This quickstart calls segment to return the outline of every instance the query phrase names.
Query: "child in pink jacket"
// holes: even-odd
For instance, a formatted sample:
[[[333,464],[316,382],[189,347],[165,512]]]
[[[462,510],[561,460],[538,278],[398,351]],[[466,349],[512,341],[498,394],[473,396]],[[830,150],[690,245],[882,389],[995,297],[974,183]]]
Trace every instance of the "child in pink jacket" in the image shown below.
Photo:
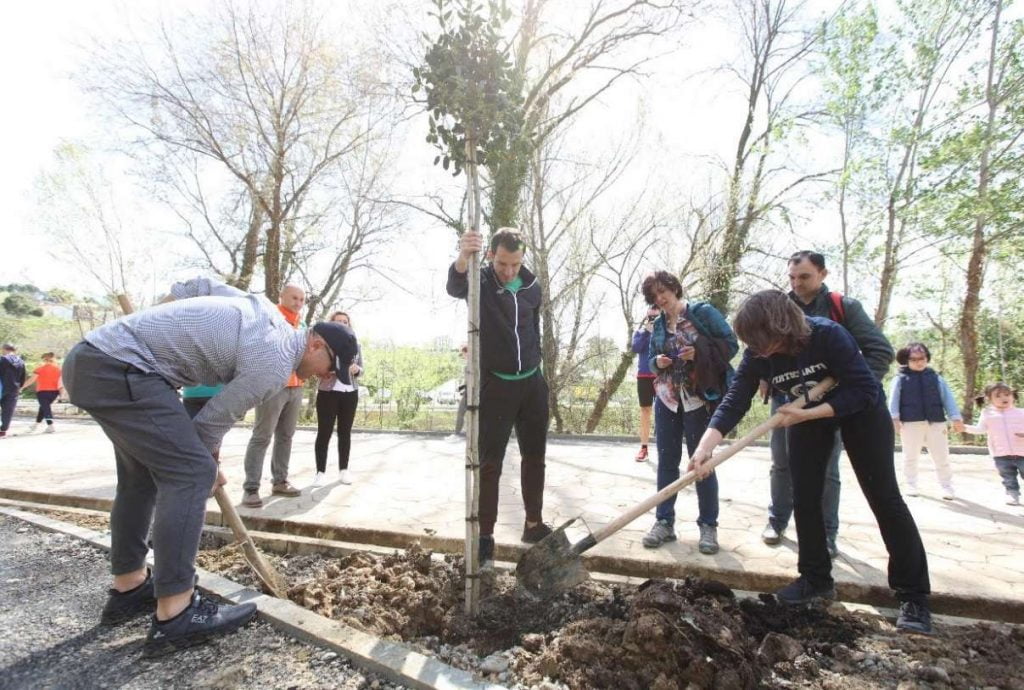
[[[1020,485],[1018,475],[1024,479],[1024,410],[1015,406],[1016,392],[1002,381],[988,385],[984,390],[985,399],[988,405],[983,411],[977,425],[964,427],[966,432],[976,434],[987,434],[989,451],[992,456],[1007,493],[1007,505],[1020,506]]]

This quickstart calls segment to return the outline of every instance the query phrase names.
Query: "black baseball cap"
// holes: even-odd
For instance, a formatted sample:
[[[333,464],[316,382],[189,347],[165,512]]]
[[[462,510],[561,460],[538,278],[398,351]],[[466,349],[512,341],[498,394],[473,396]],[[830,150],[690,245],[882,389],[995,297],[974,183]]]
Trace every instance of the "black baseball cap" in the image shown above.
[[[333,355],[331,367],[338,379],[344,383],[352,385],[351,378],[349,372],[349,366],[357,355],[358,350],[356,337],[353,331],[347,326],[338,322],[318,322],[311,328],[314,332],[325,340]]]

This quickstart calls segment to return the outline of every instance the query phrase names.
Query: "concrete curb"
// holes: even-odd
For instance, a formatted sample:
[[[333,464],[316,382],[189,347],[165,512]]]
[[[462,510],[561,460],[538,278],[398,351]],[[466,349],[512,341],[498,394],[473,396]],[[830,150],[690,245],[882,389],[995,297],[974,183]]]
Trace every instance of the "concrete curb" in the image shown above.
[[[548,433],[548,440],[572,444],[577,443],[608,442],[636,447],[639,438],[632,436],[603,434],[580,434]],[[383,434],[442,439],[452,434],[450,430],[419,430],[364,428],[354,427],[352,433]],[[955,455],[988,455],[988,449],[984,446],[951,446],[949,452]],[[91,418],[87,415],[57,415],[55,419],[92,423]],[[315,432],[318,428],[314,425],[300,424],[295,429]],[[753,447],[769,447],[768,440],[756,440],[749,445]],[[240,428],[252,428],[252,423],[240,422],[233,426]],[[27,412],[19,414],[16,410],[16,416],[23,417],[34,416]],[[902,446],[896,443],[895,452],[902,452]]]
[[[243,518],[255,538],[269,550],[291,554],[314,553],[337,548],[339,553],[377,548],[405,549],[414,541],[433,551],[456,554],[464,553],[464,543],[461,539],[379,530],[290,521],[244,514]],[[793,580],[791,575],[777,575],[739,570],[723,571],[690,562],[655,562],[637,558],[587,554],[581,557],[589,572],[640,578],[667,578],[680,579],[691,576],[717,580],[735,590],[762,592],[772,592]],[[932,592],[930,604],[933,612],[946,615],[1024,624],[1024,602],[1005,599],[991,599],[948,592]],[[105,499],[65,496],[0,488],[0,498],[57,506],[109,511],[112,501]],[[842,601],[879,607],[893,606],[893,593],[888,587],[847,582],[836,582],[837,594]],[[513,563],[527,550],[525,546],[498,543],[494,554],[498,560]],[[218,511],[207,511],[206,525],[225,527]]]
[[[213,573],[197,568],[202,589],[234,603],[256,602],[259,617],[285,633],[341,654],[359,666],[384,676],[391,681],[422,690],[508,690],[504,686],[477,680],[469,672],[455,668],[413,650],[402,644],[384,640],[309,611],[290,601],[270,597]],[[68,534],[109,552],[111,540],[108,535],[40,515],[0,506],[0,513],[23,521],[45,530]]]

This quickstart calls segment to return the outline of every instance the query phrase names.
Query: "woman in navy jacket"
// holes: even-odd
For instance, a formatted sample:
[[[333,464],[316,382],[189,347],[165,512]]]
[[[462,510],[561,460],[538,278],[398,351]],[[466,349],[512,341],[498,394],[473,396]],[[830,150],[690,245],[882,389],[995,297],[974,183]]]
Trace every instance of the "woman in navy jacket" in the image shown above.
[[[930,588],[926,555],[916,524],[899,491],[894,468],[894,432],[880,383],[876,380],[849,332],[828,319],[807,316],[781,291],[771,290],[752,295],[741,307],[732,326],[747,346],[731,385],[691,459],[690,468],[702,475],[715,447],[749,409],[761,379],[792,402],[827,376],[838,383],[820,402],[802,409],[781,406],[789,442],[798,546],[798,579],[775,594],[783,603],[802,604],[835,596],[821,510],[826,467],[837,425],[857,479],[878,524],[889,555],[889,583],[901,605],[896,627],[910,631],[931,633],[931,618],[928,606]]]

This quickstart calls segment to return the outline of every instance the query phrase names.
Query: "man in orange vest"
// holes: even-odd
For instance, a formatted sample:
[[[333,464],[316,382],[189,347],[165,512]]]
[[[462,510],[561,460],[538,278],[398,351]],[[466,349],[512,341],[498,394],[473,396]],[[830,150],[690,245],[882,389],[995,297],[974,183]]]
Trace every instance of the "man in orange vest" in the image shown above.
[[[284,497],[298,497],[302,492],[288,481],[288,473],[292,440],[303,402],[303,381],[293,373],[284,389],[269,397],[256,407],[255,421],[244,459],[245,476],[242,505],[255,508],[261,507],[263,503],[259,490],[266,452],[272,438],[274,442],[271,462],[272,484],[272,494]],[[306,295],[303,289],[294,285],[286,285],[280,293],[278,310],[295,329],[300,329],[300,313],[305,303]]]

